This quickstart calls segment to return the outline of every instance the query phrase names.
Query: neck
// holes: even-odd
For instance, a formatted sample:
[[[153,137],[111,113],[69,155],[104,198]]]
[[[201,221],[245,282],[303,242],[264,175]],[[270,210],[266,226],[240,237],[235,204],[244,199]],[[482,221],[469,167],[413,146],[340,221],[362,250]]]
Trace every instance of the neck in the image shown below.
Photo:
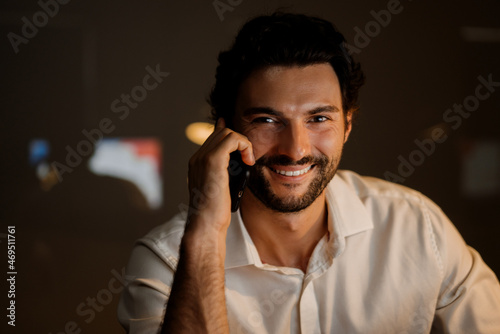
[[[298,268],[306,272],[309,260],[316,245],[328,230],[326,205],[324,192],[307,208],[297,213],[282,213],[274,211],[268,208],[248,190],[241,200],[241,214],[246,228],[256,247],[262,262],[272,265]]]

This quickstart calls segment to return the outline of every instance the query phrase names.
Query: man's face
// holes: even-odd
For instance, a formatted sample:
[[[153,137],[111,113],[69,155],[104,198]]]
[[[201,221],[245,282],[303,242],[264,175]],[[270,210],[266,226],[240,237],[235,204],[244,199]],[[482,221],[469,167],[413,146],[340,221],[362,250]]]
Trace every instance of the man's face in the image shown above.
[[[336,171],[341,157],[342,149],[351,129],[350,114],[346,122],[342,107],[341,92],[337,76],[330,64],[316,64],[303,67],[272,66],[254,71],[241,85],[237,98],[234,122],[235,130],[247,136],[252,143],[257,162],[251,170],[248,186],[252,193],[269,208],[279,212],[297,212],[311,205],[322,193],[328,183],[333,177]]]

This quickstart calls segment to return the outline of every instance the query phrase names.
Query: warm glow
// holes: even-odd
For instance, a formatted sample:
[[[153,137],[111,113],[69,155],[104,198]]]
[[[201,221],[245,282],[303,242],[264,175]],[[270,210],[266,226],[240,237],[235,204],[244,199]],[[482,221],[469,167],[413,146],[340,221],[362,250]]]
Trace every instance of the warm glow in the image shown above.
[[[208,123],[202,122],[196,122],[189,125],[188,125],[185,131],[187,138],[194,143],[200,145],[202,145],[204,142],[213,131],[214,127],[214,125]]]

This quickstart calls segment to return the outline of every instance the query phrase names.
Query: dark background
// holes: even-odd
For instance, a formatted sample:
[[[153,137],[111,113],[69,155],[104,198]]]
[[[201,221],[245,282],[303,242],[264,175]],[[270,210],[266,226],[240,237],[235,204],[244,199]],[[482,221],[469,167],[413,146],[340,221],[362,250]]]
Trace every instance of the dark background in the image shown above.
[[[389,1],[309,1],[219,0],[233,9],[224,12],[222,21],[211,1],[72,1],[59,7],[59,12],[15,53],[7,37],[9,31],[21,35],[22,16],[32,21],[33,14],[41,10],[36,1],[3,1],[0,6],[1,93],[0,144],[2,154],[0,207],[2,254],[6,254],[5,237],[8,225],[16,225],[16,328],[6,327],[6,317],[2,314],[1,332],[70,333],[73,326],[83,333],[122,333],[116,319],[116,310],[121,284],[118,279],[127,261],[134,240],[179,211],[179,204],[188,203],[186,184],[187,161],[198,147],[185,137],[184,129],[191,122],[207,120],[209,109],[205,99],[214,81],[217,53],[229,46],[237,30],[248,18],[280,8],[319,16],[334,22],[353,46],[357,27],[364,31],[367,23],[375,20],[370,11],[386,10]],[[430,129],[440,126],[448,136],[402,183],[424,193],[442,207],[470,245],[477,249],[496,273],[500,273],[498,238],[500,234],[499,148],[500,138],[500,92],[496,91],[455,130],[442,122],[445,111],[474,93],[480,76],[492,75],[493,81],[500,81],[500,3],[496,1],[459,1],[401,0],[402,11],[368,41],[358,56],[369,79],[361,94],[361,117],[345,149],[342,167],[362,174],[383,178],[387,171],[398,174],[399,155],[406,159],[418,148],[414,141],[427,139]],[[157,137],[163,145],[164,207],[153,212],[138,204],[129,185],[115,179],[91,175],[83,164],[48,192],[42,190],[28,161],[28,142],[35,137],[48,138],[60,151],[67,145],[74,146],[84,138],[81,131],[96,128],[103,117],[111,119],[116,127],[111,137]],[[111,102],[142,82],[147,67],[157,65],[170,75],[123,121],[109,109]],[[471,152],[485,144],[498,148],[480,156],[479,163],[466,174],[464,164]],[[463,189],[464,179],[473,181],[482,177],[491,185],[490,191],[473,195]],[[465,27],[495,28],[490,33],[468,34]],[[1,309],[6,310],[6,285],[1,292]],[[97,299],[92,317],[90,304]],[[1,255],[6,269],[6,256]]]

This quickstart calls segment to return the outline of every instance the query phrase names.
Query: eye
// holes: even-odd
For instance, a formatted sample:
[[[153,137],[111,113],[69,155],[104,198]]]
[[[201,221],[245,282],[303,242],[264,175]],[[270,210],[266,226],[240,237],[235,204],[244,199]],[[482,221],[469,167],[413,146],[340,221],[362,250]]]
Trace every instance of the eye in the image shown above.
[[[320,115],[318,116],[314,116],[311,120],[312,122],[316,122],[319,123],[324,122],[329,120],[329,118],[325,116]]]
[[[273,119],[268,117],[259,117],[252,120],[252,123],[275,123],[277,122]]]

